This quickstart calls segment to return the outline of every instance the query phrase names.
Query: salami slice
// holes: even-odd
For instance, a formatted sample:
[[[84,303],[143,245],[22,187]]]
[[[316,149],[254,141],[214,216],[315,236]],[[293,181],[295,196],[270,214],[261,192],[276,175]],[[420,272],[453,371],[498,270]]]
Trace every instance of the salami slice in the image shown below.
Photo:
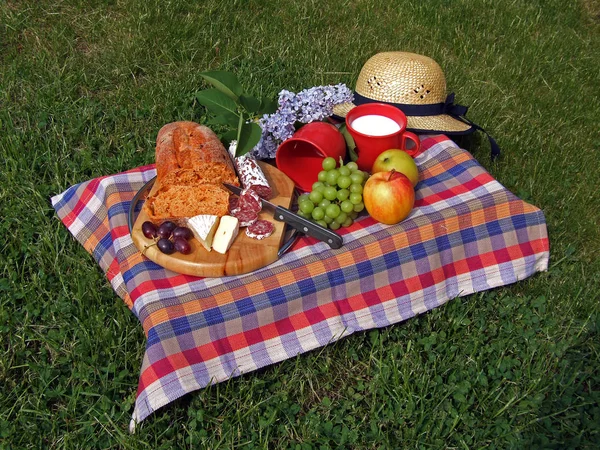
[[[238,209],[234,215],[238,219],[240,227],[246,227],[251,225],[258,220],[258,212],[250,210]]]
[[[234,214],[240,210],[239,203],[239,198],[236,196],[230,195],[229,200],[229,213],[234,216],[236,215]]]
[[[237,147],[237,142],[232,142],[229,148],[229,152],[232,158],[239,178],[243,188],[252,188],[260,197],[268,200],[272,195],[272,190],[264,173],[258,164],[257,160],[252,155],[247,154],[237,157],[234,155]]]
[[[273,233],[275,229],[275,225],[271,222],[266,220],[258,220],[251,225],[246,228],[246,233],[248,237],[259,240],[265,239],[269,237]]]
[[[241,193],[239,197],[238,206],[241,210],[249,211],[253,211],[257,213],[261,211],[262,207],[262,203],[259,196],[253,189],[245,188]]]
[[[250,189],[254,190],[259,196],[260,197],[266,200],[268,200],[272,195],[272,189],[267,185],[254,184],[250,186]]]

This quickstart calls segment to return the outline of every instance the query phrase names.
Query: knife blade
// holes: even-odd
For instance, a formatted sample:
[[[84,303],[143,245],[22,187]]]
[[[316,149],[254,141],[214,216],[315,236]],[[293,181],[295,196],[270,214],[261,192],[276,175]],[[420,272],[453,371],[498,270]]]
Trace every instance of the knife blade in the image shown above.
[[[302,217],[286,208],[272,203],[267,200],[261,198],[262,205],[264,209],[272,213],[275,220],[284,222],[300,232],[308,235],[327,243],[332,249],[337,249],[343,246],[343,239],[340,235],[309,220]],[[222,183],[226,188],[233,193],[239,196],[242,192],[242,188],[226,183]]]

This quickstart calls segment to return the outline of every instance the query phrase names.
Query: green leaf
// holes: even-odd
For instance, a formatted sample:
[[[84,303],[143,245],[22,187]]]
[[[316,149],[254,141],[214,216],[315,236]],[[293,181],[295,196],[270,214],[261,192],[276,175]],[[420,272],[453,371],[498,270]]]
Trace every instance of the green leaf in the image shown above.
[[[207,71],[199,73],[204,79],[218,90],[237,102],[239,97],[242,93],[243,89],[234,73],[223,71]]]
[[[207,89],[197,93],[196,97],[199,103],[207,108],[211,112],[215,114],[233,114],[237,117],[239,117],[237,110],[237,104],[229,97],[222,92],[216,89]]]
[[[350,157],[351,161],[357,161],[358,159],[358,155],[353,147],[352,149],[348,149],[348,153]]]
[[[239,129],[238,136],[238,142],[236,152],[236,156],[240,156],[246,153],[257,145],[261,137],[262,133],[262,129],[258,124],[254,123],[243,123]]]
[[[235,128],[237,129],[239,120],[239,115],[227,113],[226,114],[222,114],[214,116],[206,121],[207,123],[213,125],[224,125]]]
[[[261,99],[261,103],[260,108],[257,112],[260,114],[271,114],[275,113],[278,108],[278,104],[277,101],[271,98],[269,98],[265,97]]]
[[[237,139],[238,131],[236,127],[235,129],[231,129],[222,134],[221,139],[227,143],[228,144],[232,141]]]
[[[348,151],[351,161],[355,161],[359,158],[355,150],[356,146],[354,140],[348,131],[345,122],[339,128],[339,130],[345,139]]]
[[[261,100],[251,96],[240,95],[239,100],[242,106],[249,112],[255,114],[259,112],[261,105]]]
[[[238,143],[239,145],[239,142],[242,131],[243,124],[245,123],[245,118],[243,113],[240,113],[239,118],[237,130],[236,140]]]

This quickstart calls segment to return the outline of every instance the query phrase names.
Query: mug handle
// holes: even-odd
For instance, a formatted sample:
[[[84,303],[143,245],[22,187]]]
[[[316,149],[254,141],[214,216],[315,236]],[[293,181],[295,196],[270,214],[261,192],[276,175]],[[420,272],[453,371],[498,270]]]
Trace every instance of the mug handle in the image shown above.
[[[405,131],[402,136],[401,148],[412,157],[414,157],[420,154],[420,141],[417,135],[411,132]],[[406,149],[406,139],[410,140],[414,143],[414,147],[410,149]]]

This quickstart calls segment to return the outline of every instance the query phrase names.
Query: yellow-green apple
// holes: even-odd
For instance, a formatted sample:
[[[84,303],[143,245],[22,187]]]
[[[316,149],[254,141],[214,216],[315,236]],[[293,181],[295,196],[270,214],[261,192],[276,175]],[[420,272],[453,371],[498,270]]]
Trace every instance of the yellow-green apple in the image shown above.
[[[370,176],[366,182],[363,189],[363,199],[366,210],[376,221],[386,224],[395,224],[400,222],[406,218],[413,208],[415,197],[414,189],[410,180],[403,174],[394,170],[386,172],[378,172]]]
[[[419,180],[419,173],[418,168],[412,157],[404,151],[399,149],[390,149],[381,153],[374,162],[371,173],[391,171],[392,169],[403,174],[408,177],[414,187],[416,186]]]

